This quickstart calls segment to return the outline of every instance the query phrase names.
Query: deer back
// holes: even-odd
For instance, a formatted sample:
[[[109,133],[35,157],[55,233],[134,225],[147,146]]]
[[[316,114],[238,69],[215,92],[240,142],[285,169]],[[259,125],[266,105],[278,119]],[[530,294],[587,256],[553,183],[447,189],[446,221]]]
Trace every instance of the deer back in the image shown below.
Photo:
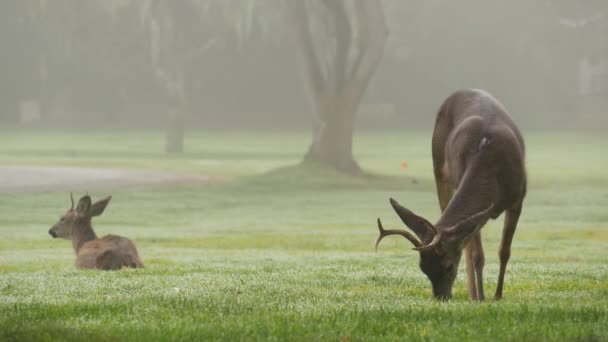
[[[136,248],[132,241],[126,238],[114,235],[107,235],[105,237],[87,242],[80,248],[77,255],[76,266],[79,268],[90,268],[108,270],[116,270],[124,267],[137,268],[143,268],[144,266],[140,259]]]
[[[502,105],[488,93],[480,90],[462,90],[453,94],[444,102],[437,115],[432,144],[432,150],[435,174],[438,179],[449,183],[455,193],[443,216],[447,219],[456,221],[494,204],[491,217],[495,218],[526,194],[526,178],[524,164],[525,146],[520,132]]]

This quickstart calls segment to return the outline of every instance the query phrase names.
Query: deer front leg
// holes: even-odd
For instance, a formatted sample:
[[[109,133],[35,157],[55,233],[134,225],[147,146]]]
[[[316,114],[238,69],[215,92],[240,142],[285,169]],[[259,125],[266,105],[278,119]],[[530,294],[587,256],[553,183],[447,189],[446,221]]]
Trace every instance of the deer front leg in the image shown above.
[[[502,297],[504,278],[508,261],[509,262],[511,245],[521,212],[522,206],[522,202],[506,211],[504,224],[502,237],[499,250],[500,268],[497,288],[495,294],[495,299],[499,301]]]

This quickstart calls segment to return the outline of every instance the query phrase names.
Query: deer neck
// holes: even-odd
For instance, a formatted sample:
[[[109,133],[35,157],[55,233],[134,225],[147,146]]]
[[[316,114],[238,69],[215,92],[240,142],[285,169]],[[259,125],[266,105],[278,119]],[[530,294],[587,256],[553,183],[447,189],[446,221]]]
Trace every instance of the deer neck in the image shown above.
[[[454,194],[447,207],[443,212],[436,226],[439,230],[449,228],[461,221],[468,218],[477,213],[486,209],[491,205],[496,203],[498,197],[497,188],[495,177],[492,177],[491,171],[479,166],[466,171],[464,176]]]
[[[91,241],[97,239],[96,235],[92,228],[90,220],[76,225],[74,225],[72,233],[72,240],[73,248],[77,254],[80,249],[86,242]]]

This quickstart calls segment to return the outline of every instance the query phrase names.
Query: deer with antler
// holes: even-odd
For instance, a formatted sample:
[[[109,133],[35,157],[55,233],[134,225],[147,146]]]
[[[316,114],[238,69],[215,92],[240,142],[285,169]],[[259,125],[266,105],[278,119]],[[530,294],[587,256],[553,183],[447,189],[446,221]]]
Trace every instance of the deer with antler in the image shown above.
[[[439,203],[442,214],[437,223],[433,224],[404,207],[391,198],[390,203],[403,222],[414,234],[406,230],[384,229],[379,218],[377,223],[380,233],[375,245],[376,249],[383,238],[390,235],[401,235],[411,242],[419,253],[420,259],[419,266],[431,283],[434,298],[450,299],[463,249],[465,253],[469,301],[484,300],[483,276],[484,256],[480,230],[490,218],[495,219],[505,212],[504,225],[499,250],[500,267],[495,299],[502,299],[504,279],[512,242],[520,215],[527,187],[524,152],[524,142],[521,134],[502,104],[486,92],[479,90],[460,90],[448,97],[438,111],[432,141],[432,156]]]
[[[87,269],[117,270],[125,267],[134,268],[143,268],[144,266],[132,241],[124,237],[113,235],[107,235],[99,239],[93,230],[91,223],[92,217],[101,215],[111,199],[111,195],[94,203],[88,195],[81,197],[75,209],[72,195],[70,193],[71,207],[48,232],[54,238],[60,238],[71,240],[76,254],[76,260],[75,264],[77,268]]]

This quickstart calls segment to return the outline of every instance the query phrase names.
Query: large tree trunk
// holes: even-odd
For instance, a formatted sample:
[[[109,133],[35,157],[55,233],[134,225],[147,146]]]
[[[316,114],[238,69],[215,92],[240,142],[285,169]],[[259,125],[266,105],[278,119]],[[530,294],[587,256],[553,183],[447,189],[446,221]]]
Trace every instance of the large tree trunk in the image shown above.
[[[383,55],[387,32],[381,0],[357,0],[350,2],[335,0],[322,0],[307,2],[298,0],[288,2],[291,8],[295,38],[300,53],[303,74],[308,86],[316,114],[317,121],[314,128],[313,141],[305,157],[305,161],[315,161],[332,167],[340,171],[352,174],[360,174],[361,170],[353,156],[353,137],[356,113],[364,93]],[[314,34],[312,27],[315,23],[323,29],[320,37]],[[315,9],[322,12],[315,16]]]
[[[147,19],[149,27],[151,60],[158,81],[165,90],[168,102],[168,118],[167,122],[165,152],[170,153],[182,153],[184,149],[184,129],[185,111],[187,110],[186,79],[184,71],[183,51],[180,47],[180,41],[182,37],[176,27],[180,13],[184,9],[179,6],[185,4],[178,1],[170,1],[154,0],[150,8]]]
[[[185,112],[187,108],[186,84],[185,83],[184,73],[179,70],[174,72],[173,82],[167,82],[167,91],[170,95],[171,101],[170,99],[169,117],[167,129],[166,144],[166,153],[183,153],[184,149],[184,130]],[[179,69],[179,67],[174,68]]]
[[[313,134],[313,140],[309,149],[305,157],[305,161],[315,161],[332,167],[340,171],[352,174],[360,174],[361,170],[353,155],[353,138],[355,119],[355,113],[352,109],[355,104],[352,99],[341,97],[335,97],[327,100],[318,116],[326,119],[320,120],[316,123]]]
[[[183,153],[184,149],[184,122],[182,109],[179,107],[174,107],[169,110],[169,117],[166,134],[166,144],[165,149],[167,153],[174,154],[179,153]]]

